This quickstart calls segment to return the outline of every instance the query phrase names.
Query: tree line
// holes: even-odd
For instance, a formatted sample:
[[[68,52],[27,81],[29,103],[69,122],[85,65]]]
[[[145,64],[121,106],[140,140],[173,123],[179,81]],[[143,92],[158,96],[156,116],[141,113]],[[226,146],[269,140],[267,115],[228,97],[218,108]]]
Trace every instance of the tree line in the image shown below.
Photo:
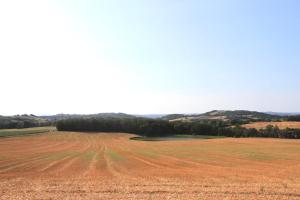
[[[139,135],[152,137],[159,136],[163,136],[172,135],[174,131],[173,127],[168,121],[147,119],[141,118],[128,119],[106,118],[77,118],[73,119],[68,119],[57,121],[56,126],[57,130],[62,131],[84,131],[115,132],[119,132],[134,133]]]
[[[300,121],[300,115],[294,115],[292,116],[288,116],[287,121]]]
[[[143,136],[152,137],[164,136],[179,135],[208,135],[217,136],[240,137],[261,137],[284,138],[300,138],[300,129],[289,129],[289,128],[282,130],[275,126],[270,125],[263,129],[258,130],[253,128],[245,128],[238,125],[237,126],[233,126],[227,122],[216,120],[207,120],[196,122],[171,122],[163,120],[148,119],[142,118],[127,119],[105,118],[77,118],[75,119],[67,119],[59,121],[56,124],[57,130],[62,131],[84,131],[91,132],[89,131],[98,132],[121,132],[132,133]]]

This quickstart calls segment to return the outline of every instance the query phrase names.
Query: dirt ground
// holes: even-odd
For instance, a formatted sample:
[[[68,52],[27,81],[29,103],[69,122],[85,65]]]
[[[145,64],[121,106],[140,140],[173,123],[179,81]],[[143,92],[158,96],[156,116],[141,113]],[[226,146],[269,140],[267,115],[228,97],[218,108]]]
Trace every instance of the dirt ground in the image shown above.
[[[212,200],[225,199],[256,199],[300,199],[300,140],[251,138],[228,138],[203,140],[167,141],[152,142],[129,140],[133,135],[118,133],[92,133],[53,132],[41,135],[22,137],[4,138],[0,139],[0,199],[117,199],[208,199]]]

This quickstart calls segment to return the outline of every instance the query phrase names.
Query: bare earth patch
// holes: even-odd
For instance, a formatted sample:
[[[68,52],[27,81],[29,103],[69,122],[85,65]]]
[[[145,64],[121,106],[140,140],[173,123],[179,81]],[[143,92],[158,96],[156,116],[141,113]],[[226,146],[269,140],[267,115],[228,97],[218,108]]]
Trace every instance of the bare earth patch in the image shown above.
[[[228,138],[204,140],[169,141],[158,141],[154,142],[129,140],[133,135],[120,133],[116,134],[101,133],[97,134],[62,132],[55,132],[42,135],[24,137],[4,138],[0,139],[0,199],[192,199],[282,199],[300,199],[300,140],[251,138]]]

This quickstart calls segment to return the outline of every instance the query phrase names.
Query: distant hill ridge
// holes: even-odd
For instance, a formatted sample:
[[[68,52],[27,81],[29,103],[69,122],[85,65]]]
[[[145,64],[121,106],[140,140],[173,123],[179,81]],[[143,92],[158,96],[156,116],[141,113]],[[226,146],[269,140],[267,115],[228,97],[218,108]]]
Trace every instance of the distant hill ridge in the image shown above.
[[[59,114],[47,116],[41,116],[41,118],[47,119],[52,121],[56,121],[65,119],[76,118],[92,118],[90,117],[97,118],[136,118],[134,117],[136,116],[123,113],[100,113],[96,114],[86,114],[88,115],[80,114]]]
[[[23,128],[39,126],[45,126],[54,125],[56,121],[67,119],[76,118],[112,118],[121,119],[144,118],[149,118],[165,120],[170,121],[176,121],[193,122],[207,120],[219,120],[232,123],[230,124],[241,124],[250,122],[263,121],[300,121],[300,115],[288,113],[285,115],[282,113],[266,113],[254,111],[242,110],[215,110],[201,114],[176,114],[162,115],[158,114],[146,115],[132,115],[124,113],[109,113],[87,114],[88,115],[80,114],[60,114],[45,116],[26,115],[4,116],[0,116],[0,129],[11,128]]]
[[[173,114],[164,116],[162,119],[172,121],[192,121],[209,120],[213,120],[232,121],[236,120],[243,121],[266,121],[279,120],[285,117],[281,116],[275,115],[254,111],[242,110],[233,110],[235,111],[227,110],[214,110],[212,111],[201,114],[191,115]]]
[[[17,115],[13,116],[0,116],[0,129],[13,128],[25,128],[41,126],[47,126],[51,124],[49,120],[33,115]]]
[[[43,126],[47,126],[54,125],[56,121],[67,119],[76,118],[119,118],[117,119],[123,118],[121,119],[128,118],[135,118],[135,116],[126,114],[124,113],[100,113],[98,114],[91,114],[87,115],[75,114],[61,114],[45,116],[37,116],[30,114],[32,115],[23,114],[25,115],[5,116],[0,116],[0,129],[21,128],[25,128]]]

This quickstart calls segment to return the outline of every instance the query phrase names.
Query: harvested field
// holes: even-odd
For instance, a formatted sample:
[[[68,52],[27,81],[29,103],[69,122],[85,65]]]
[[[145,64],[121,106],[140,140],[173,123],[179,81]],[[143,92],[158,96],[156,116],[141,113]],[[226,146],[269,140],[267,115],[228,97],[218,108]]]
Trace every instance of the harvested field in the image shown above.
[[[250,128],[262,129],[266,128],[266,126],[270,125],[277,126],[281,129],[290,128],[298,128],[296,129],[300,128],[300,122],[295,122],[287,121],[285,122],[257,122],[243,125],[243,127]]]
[[[0,138],[0,199],[192,199],[237,199],[300,199],[300,140],[251,138],[230,138],[177,141],[142,141],[130,140],[134,135],[118,133],[94,133],[52,132],[47,134],[24,137]]]

